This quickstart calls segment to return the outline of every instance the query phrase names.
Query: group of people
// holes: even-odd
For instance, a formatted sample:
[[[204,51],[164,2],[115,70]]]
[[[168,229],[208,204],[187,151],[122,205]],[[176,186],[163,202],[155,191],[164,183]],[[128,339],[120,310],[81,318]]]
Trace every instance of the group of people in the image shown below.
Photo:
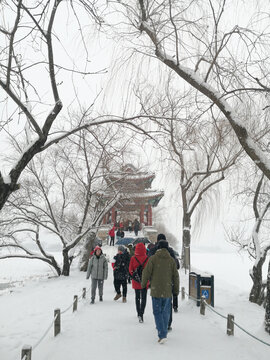
[[[109,246],[114,246],[115,236],[118,238],[122,238],[126,235],[125,234],[124,230],[131,232],[133,229],[134,231],[135,236],[138,236],[138,233],[140,229],[140,224],[138,220],[136,218],[135,220],[132,224],[131,220],[128,221],[125,229],[124,224],[122,221],[115,224],[113,226],[109,231],[108,234],[110,238]]]
[[[130,254],[124,246],[119,246],[117,254],[114,256],[112,264],[114,279],[114,286],[116,293],[114,300],[116,301],[122,297],[123,304],[127,301],[127,282],[129,275],[132,279],[132,287],[135,292],[135,298],[136,310],[139,321],[142,323],[147,299],[147,290],[150,288],[152,300],[153,313],[158,334],[158,342],[161,344],[165,342],[167,337],[167,333],[171,330],[172,316],[172,307],[176,312],[178,307],[177,300],[179,292],[179,275],[177,270],[179,269],[179,263],[175,256],[173,249],[169,247],[165,234],[159,234],[157,238],[157,242],[147,250],[143,242],[136,245],[134,255],[130,257]],[[94,305],[97,285],[99,289],[99,300],[103,302],[103,285],[108,275],[108,263],[101,249],[98,245],[94,250],[94,254],[89,261],[87,272],[87,279],[91,276],[92,281],[91,290],[91,303]]]

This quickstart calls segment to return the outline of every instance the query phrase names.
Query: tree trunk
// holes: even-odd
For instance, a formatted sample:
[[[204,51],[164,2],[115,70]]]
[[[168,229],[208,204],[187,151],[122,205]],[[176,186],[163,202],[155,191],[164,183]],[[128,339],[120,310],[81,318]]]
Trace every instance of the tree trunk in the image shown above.
[[[56,271],[59,277],[61,274],[61,270],[54,258],[51,260],[51,265]]]
[[[265,330],[269,335],[270,333],[270,260],[268,266],[267,284],[267,288],[266,303],[265,320]]]
[[[70,272],[70,264],[68,252],[66,249],[63,249],[62,253],[63,255],[63,262],[62,275],[67,276],[69,276]]]
[[[96,235],[95,232],[91,232],[87,237],[82,252],[82,254],[80,262],[80,271],[87,271],[87,268],[90,254],[93,248],[95,239],[96,239]]]
[[[263,298],[262,293],[263,289],[262,278],[262,268],[265,261],[265,256],[258,261],[257,265],[254,265],[250,274],[251,277],[253,282],[249,297],[249,301],[257,304],[260,305],[263,303]]]
[[[183,215],[182,225],[183,223],[182,240],[182,262],[183,266],[186,270],[190,269],[190,253],[191,233],[191,218],[189,214],[185,213]]]

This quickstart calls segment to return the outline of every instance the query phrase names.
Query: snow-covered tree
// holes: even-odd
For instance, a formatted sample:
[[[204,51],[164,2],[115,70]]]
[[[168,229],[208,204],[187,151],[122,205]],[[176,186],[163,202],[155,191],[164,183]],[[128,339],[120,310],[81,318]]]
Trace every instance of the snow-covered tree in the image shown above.
[[[0,258],[13,257],[41,258],[55,262],[57,261],[45,251],[46,246],[38,236],[34,238],[39,254],[37,255],[23,245],[22,237],[19,236],[23,230],[27,232],[35,232],[37,227],[45,229],[53,234],[62,247],[63,263],[61,274],[69,275],[70,265],[74,255],[75,248],[90,231],[96,231],[101,222],[104,215],[114,204],[120,196],[113,185],[104,180],[104,166],[109,162],[114,162],[121,165],[121,155],[127,144],[119,139],[120,133],[118,129],[104,126],[103,128],[97,127],[95,132],[88,130],[78,132],[45,153],[39,155],[29,163],[25,171],[20,192],[16,192],[8,201],[6,217],[1,221],[1,225],[9,227],[10,231],[5,233],[5,238],[11,240],[4,243],[4,247],[17,250],[15,254],[4,255]],[[103,196],[109,191],[111,195],[109,199]],[[56,264],[56,268],[59,275],[60,265]]]
[[[101,15],[106,2],[101,0],[98,5],[96,1],[84,0],[68,1],[60,0],[28,1],[18,0],[0,1],[0,35],[1,39],[0,56],[0,133],[1,155],[0,178],[0,212],[10,195],[20,187],[18,181],[21,174],[32,159],[38,154],[57,142],[81,129],[113,121],[120,122],[125,122],[122,116],[117,117],[103,116],[100,104],[98,109],[92,110],[102,90],[102,86],[97,84],[101,79],[103,74],[107,73],[108,58],[98,58],[95,37],[103,23]],[[21,150],[13,164],[7,164],[6,161],[12,149],[9,145],[10,140],[15,138],[21,142]],[[81,108],[83,121],[74,128],[68,116],[73,108]],[[68,120],[63,121],[61,114]]]
[[[187,0],[183,1],[171,0],[133,0],[119,2],[117,8],[121,10],[125,9],[130,26],[125,32],[126,36],[133,37],[132,44],[138,52],[148,55],[150,67],[155,58],[164,65],[164,69],[170,69],[179,80],[179,92],[186,89],[186,83],[196,90],[196,96],[203,96],[204,100],[200,103],[205,109],[211,107],[216,111],[220,112],[230,124],[243,148],[251,159],[270,180],[270,168],[268,157],[264,152],[268,142],[268,137],[261,134],[260,138],[253,133],[254,126],[249,127],[251,121],[266,123],[269,115],[269,102],[268,98],[270,89],[268,82],[269,68],[268,44],[269,40],[268,21],[264,14],[269,14],[269,7],[261,5],[261,12],[258,12],[255,1],[246,5],[242,3],[241,14],[246,11],[246,17],[238,16],[233,4],[226,0],[215,1],[201,0],[197,1]],[[245,111],[246,107],[253,108],[258,111],[256,115]],[[134,37],[134,27],[139,36]],[[260,104],[259,110],[255,103]],[[234,11],[235,17],[231,16]]]
[[[190,268],[191,225],[195,213],[199,211],[204,211],[199,206],[212,189],[228,175],[229,171],[235,164],[242,152],[241,148],[237,143],[231,128],[224,118],[215,118],[211,112],[201,113],[193,100],[192,93],[187,94],[179,97],[177,92],[168,83],[165,96],[161,94],[150,87],[147,94],[144,92],[140,97],[145,112],[149,117],[157,129],[158,133],[156,139],[164,156],[171,163],[170,167],[179,181],[179,185],[181,193],[181,197],[182,219],[182,254],[183,264],[186,269]]]
[[[270,206],[269,187],[269,181],[262,175],[258,180],[258,175],[255,175],[255,182],[250,175],[247,183],[245,180],[246,187],[237,194],[238,201],[244,200],[244,205],[246,209],[252,207],[253,212],[253,216],[252,218],[253,224],[251,233],[240,229],[239,226],[227,231],[229,241],[241,249],[245,250],[254,261],[254,265],[250,271],[250,275],[253,283],[249,296],[250,301],[261,305],[265,302],[266,284],[267,280],[263,276],[263,265],[264,265],[270,250],[269,231],[269,210]],[[252,222],[250,214],[246,211],[243,218],[240,219],[243,224]],[[256,183],[253,186],[252,182]]]
[[[245,3],[241,1],[241,14],[237,14],[237,1],[232,3],[226,0],[201,0],[197,1],[189,0],[180,1],[176,0],[122,0],[117,7],[121,11],[125,9],[130,28],[125,29],[126,36],[132,36],[134,45],[137,51],[161,62],[166,69],[171,69],[179,81],[179,88],[188,84],[197,91],[198,96],[202,96],[206,100],[205,108],[212,107],[214,112],[220,112],[229,123],[234,131],[243,149],[265,176],[270,179],[270,164],[267,150],[269,143],[269,132],[262,131],[259,137],[254,128],[264,129],[268,125],[269,109],[269,73],[270,65],[268,45],[270,41],[269,28],[269,8],[267,4],[260,2],[260,7],[257,7],[257,1]],[[247,107],[256,109],[256,116],[246,111]],[[137,32],[138,36],[134,36],[134,27]],[[259,124],[265,125],[260,128]]]

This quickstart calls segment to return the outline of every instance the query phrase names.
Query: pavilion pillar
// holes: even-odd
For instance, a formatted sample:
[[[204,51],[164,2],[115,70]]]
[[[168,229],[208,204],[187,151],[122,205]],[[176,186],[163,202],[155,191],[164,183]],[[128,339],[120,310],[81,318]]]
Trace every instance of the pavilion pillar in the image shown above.
[[[151,226],[152,226],[152,207],[149,203],[148,208],[148,225]]]
[[[145,204],[141,205],[140,212],[140,222],[141,224],[144,223],[144,217],[145,205],[143,205]]]
[[[116,215],[115,208],[114,206],[111,210],[111,220],[112,224],[114,224],[116,220]]]

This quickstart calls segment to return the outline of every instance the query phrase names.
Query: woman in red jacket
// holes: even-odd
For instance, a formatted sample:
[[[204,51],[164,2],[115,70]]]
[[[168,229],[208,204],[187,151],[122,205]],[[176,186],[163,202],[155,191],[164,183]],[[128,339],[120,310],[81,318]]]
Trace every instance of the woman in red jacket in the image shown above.
[[[108,245],[113,246],[114,246],[115,232],[115,225],[112,225],[114,226],[110,229],[108,235],[109,233],[110,239],[110,244]]]
[[[141,284],[133,279],[132,280],[132,287],[135,291],[135,296],[136,308],[140,324],[141,323],[143,322],[143,316],[146,304],[147,294],[147,288],[142,289]],[[140,265],[142,265],[144,269],[147,263],[148,259],[148,258],[146,254],[146,248],[144,244],[142,243],[138,243],[135,248],[135,255],[131,257],[130,263],[129,266],[129,272],[131,276],[131,278],[136,268]]]

